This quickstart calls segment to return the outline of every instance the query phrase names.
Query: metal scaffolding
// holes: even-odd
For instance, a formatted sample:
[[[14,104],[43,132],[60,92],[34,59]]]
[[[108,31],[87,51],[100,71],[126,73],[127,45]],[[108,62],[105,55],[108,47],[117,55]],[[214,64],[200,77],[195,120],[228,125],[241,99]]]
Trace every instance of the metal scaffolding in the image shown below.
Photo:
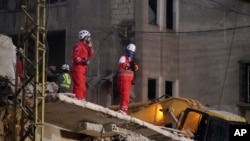
[[[17,118],[16,123],[16,127],[20,127],[20,129],[15,131],[15,140],[22,141],[26,140],[26,137],[33,141],[44,141],[44,112],[45,98],[46,64],[46,52],[47,46],[46,42],[47,28],[47,21],[46,8],[46,0],[36,0],[35,4],[36,6],[36,10],[29,2],[33,2],[35,1],[22,0],[21,7],[22,13],[20,21],[21,23],[20,30],[18,38],[18,50],[23,50],[23,52],[18,52],[23,59],[23,81],[22,85],[18,90],[16,87],[16,95],[20,102],[16,99],[16,110],[19,106],[21,110],[21,118]],[[31,102],[27,102],[26,99],[25,87],[30,83],[33,87],[33,94]]]

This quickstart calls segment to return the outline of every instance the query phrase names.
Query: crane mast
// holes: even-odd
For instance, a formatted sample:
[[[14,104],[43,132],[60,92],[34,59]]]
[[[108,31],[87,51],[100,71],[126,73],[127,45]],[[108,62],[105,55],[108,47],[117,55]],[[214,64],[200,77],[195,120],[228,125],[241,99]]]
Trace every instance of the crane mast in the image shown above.
[[[21,127],[15,131],[16,136],[15,140],[19,141],[24,141],[28,138],[33,141],[44,141],[44,112],[45,98],[46,66],[47,58],[46,52],[47,46],[46,42],[47,28],[47,23],[46,4],[46,0],[36,0],[35,2],[36,8],[30,6],[30,1],[26,0],[22,0],[21,7],[21,19],[20,30],[18,38],[18,49],[23,49],[23,52],[18,54],[23,57],[23,82],[21,87],[15,89],[16,93],[17,99],[21,99],[19,103],[16,99],[16,112],[18,107],[22,110],[20,118],[16,118],[16,127]],[[25,90],[25,86],[29,84],[33,86],[33,99],[31,103],[27,104]],[[18,94],[22,92],[22,95]],[[18,117],[18,115],[15,116]]]

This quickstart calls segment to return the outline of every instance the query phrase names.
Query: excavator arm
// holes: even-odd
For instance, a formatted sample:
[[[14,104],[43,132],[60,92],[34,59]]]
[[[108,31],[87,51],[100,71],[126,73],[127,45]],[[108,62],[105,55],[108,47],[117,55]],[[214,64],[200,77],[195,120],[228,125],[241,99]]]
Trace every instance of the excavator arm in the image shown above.
[[[187,108],[203,108],[204,106],[198,101],[192,99],[176,97],[172,97],[167,99],[153,103],[151,102],[145,103],[140,105],[139,103],[129,105],[129,114],[133,117],[135,117],[148,122],[155,125],[162,126],[169,124],[177,123],[179,117],[183,111]]]

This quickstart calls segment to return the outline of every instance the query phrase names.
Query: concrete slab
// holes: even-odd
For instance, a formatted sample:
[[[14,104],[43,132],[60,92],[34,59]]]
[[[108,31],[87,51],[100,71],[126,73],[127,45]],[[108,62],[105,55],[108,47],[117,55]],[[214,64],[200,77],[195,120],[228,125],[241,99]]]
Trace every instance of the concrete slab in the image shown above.
[[[186,138],[181,135],[169,130],[169,131],[140,120],[131,116],[122,114],[96,104],[85,101],[78,100],[67,96],[63,94],[58,94],[59,100],[45,104],[45,122],[64,128],[71,131],[80,133],[82,129],[81,128],[81,122],[86,122],[105,125],[106,124],[114,124],[118,127],[133,131],[151,139],[156,139],[157,141],[166,140],[178,140],[189,141],[191,140]]]

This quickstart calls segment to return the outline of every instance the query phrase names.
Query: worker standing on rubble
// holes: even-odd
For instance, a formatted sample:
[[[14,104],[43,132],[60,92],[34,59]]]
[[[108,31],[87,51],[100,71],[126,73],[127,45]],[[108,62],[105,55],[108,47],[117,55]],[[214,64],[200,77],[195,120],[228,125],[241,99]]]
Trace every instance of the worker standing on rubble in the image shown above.
[[[46,71],[47,75],[47,81],[50,82],[56,82],[58,76],[57,71],[57,66],[53,64],[50,64],[47,69]]]
[[[89,64],[89,59],[93,57],[94,53],[94,50],[90,36],[91,36],[90,32],[86,30],[81,30],[79,33],[79,41],[74,45],[72,53],[72,59],[71,74],[73,82],[73,93],[74,93],[76,98],[82,100],[86,100],[86,80],[87,68]]]
[[[58,91],[58,93],[61,93],[70,92],[71,84],[72,80],[71,82],[71,77],[69,72],[70,70],[70,66],[67,64],[63,64],[61,68],[62,72],[59,76],[57,80],[57,84],[59,88]]]
[[[119,103],[120,108],[119,112],[124,114],[128,114],[128,107],[130,100],[130,93],[132,82],[134,78],[134,72],[137,71],[138,71],[139,67],[138,66],[134,61],[134,54],[136,50],[136,46],[133,44],[131,43],[127,46],[126,50],[126,54],[122,55],[119,60],[118,65],[118,80],[117,82],[118,86],[118,90],[120,97],[120,105]]]

